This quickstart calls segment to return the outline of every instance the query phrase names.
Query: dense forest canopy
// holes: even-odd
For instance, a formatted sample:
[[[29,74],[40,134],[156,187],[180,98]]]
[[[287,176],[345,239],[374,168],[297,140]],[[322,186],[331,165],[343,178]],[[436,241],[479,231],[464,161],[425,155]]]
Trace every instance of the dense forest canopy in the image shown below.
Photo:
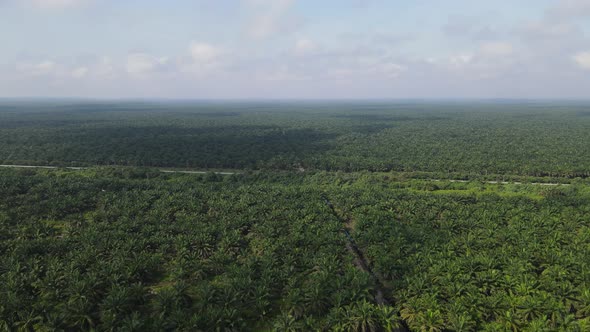
[[[0,103],[0,164],[60,166],[52,169],[0,167],[0,331],[564,331],[590,331],[590,125],[590,103],[558,102],[288,102],[129,102],[13,101]],[[186,169],[205,173],[174,173]]]
[[[590,220],[590,190],[586,184],[563,186],[513,185],[402,180],[380,173],[243,174],[230,176],[165,174],[146,169],[95,168],[86,170],[0,170],[0,323],[7,329],[36,330],[212,330],[354,330],[394,330],[406,325],[412,330],[450,331],[495,330],[587,330],[590,326]],[[357,246],[367,267],[360,265],[350,245]]]
[[[169,167],[286,170],[299,168],[321,170],[415,171],[544,176],[583,177],[590,175],[590,104],[583,103],[499,102],[366,102],[317,102],[297,103],[293,102],[173,103],[89,103],[30,103],[5,101],[0,106],[0,157],[3,163],[18,164],[164,166]]]

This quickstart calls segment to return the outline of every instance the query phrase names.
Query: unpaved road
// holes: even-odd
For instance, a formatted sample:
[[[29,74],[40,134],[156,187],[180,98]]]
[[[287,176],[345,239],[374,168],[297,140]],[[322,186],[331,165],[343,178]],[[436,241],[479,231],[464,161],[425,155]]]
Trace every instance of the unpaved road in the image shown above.
[[[530,182],[532,183],[524,182],[516,182],[494,181],[484,181],[483,183],[491,184],[514,185],[527,185],[550,186],[570,186],[570,184],[562,183],[552,183]],[[7,168],[27,168],[50,169],[59,169],[82,170],[92,168],[90,167],[68,167],[27,165],[0,165],[0,167]],[[203,174],[212,173],[209,171],[201,171],[158,169],[162,173],[196,174]],[[441,179],[417,179],[420,180],[438,182],[445,182],[464,183],[475,182],[478,180],[463,180]],[[239,172],[214,171],[213,173],[221,175],[227,175],[242,174]],[[116,165],[110,165],[113,167],[119,167]],[[122,167],[132,167],[130,166],[119,166]]]
[[[483,183],[491,184],[516,185],[524,185],[531,184],[529,185],[550,186],[568,186],[571,184],[559,183],[552,183],[530,182],[531,183],[523,182],[516,182],[496,181],[484,181]],[[473,181],[465,180],[451,180],[431,179],[426,179],[428,180],[436,182],[440,182],[444,181],[458,183],[464,183],[475,182],[472,180]]]
[[[0,167],[7,168],[20,168],[43,169],[60,169],[58,168],[73,170],[83,170],[91,168],[89,167],[69,167],[47,166],[21,165],[0,165]],[[175,170],[161,169],[157,169],[163,173],[169,173],[192,174],[202,174],[213,173],[221,175],[228,175],[241,174],[236,172],[223,172],[191,171]]]

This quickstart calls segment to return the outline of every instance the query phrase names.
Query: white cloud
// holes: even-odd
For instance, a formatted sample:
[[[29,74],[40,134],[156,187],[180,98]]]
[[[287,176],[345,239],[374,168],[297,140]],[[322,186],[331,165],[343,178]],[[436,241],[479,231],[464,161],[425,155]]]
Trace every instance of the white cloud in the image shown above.
[[[87,67],[78,67],[71,71],[71,76],[74,78],[83,78],[88,74],[89,70]]]
[[[512,44],[501,41],[495,41],[493,42],[485,42],[479,45],[477,49],[471,52],[459,53],[448,57],[447,61],[442,61],[443,65],[445,62],[451,67],[459,68],[464,67],[479,68],[479,69],[500,67],[508,65],[512,63],[511,59],[515,52]]]
[[[522,28],[520,29],[523,36],[527,40],[540,41],[561,39],[565,38],[569,38],[580,33],[577,27],[569,22],[559,22],[544,20],[542,21],[532,22],[527,24]]]
[[[573,18],[581,18],[590,16],[590,0],[560,0],[556,6],[552,8],[548,11],[549,16],[556,19],[563,20]]]
[[[312,77],[303,73],[293,69],[286,65],[282,65],[277,68],[272,69],[267,73],[260,74],[257,78],[262,81],[273,81],[277,82],[292,81],[307,81],[312,79]]]
[[[507,56],[512,54],[514,50],[512,45],[509,43],[497,41],[498,42],[489,42],[483,43],[480,47],[480,51],[483,55],[488,56]]]
[[[188,73],[192,75],[202,76],[212,74],[214,71],[222,69],[228,64],[228,52],[220,47],[210,44],[202,42],[192,42],[189,46],[188,50],[189,56],[181,57],[179,58],[177,63],[178,65],[177,69],[182,72]]]
[[[406,66],[398,63],[388,57],[378,56],[370,54],[341,54],[336,58],[324,65],[327,67],[325,70],[328,77],[337,80],[349,80],[353,81],[357,79],[389,79],[396,78],[410,69]]]
[[[101,80],[113,77],[116,73],[115,66],[109,58],[104,57],[99,59],[90,60],[83,63],[69,63],[65,58],[60,62],[49,60],[45,60],[40,62],[24,63],[17,64],[16,69],[20,76],[25,77],[43,77],[55,79],[59,81],[77,80],[84,78],[92,78]],[[143,60],[135,56],[130,56],[127,69],[130,74],[140,75],[144,70],[146,74],[149,70],[148,60],[142,64]],[[125,67],[118,66],[119,71]]]
[[[299,39],[296,43],[294,49],[294,53],[299,56],[303,56],[308,55],[314,52],[318,49],[318,46],[312,41],[308,39],[302,38],[304,39]]]
[[[55,74],[59,66],[54,61],[46,60],[41,62],[33,64],[28,63],[22,64],[17,64],[17,70],[27,75],[38,76],[46,75]]]
[[[446,57],[430,59],[425,62],[433,67],[427,68],[428,71],[437,72],[441,74],[468,80],[475,80],[495,78],[507,75],[513,73],[520,68],[519,66],[522,62],[522,54],[516,52],[514,46],[510,43],[503,41],[490,41],[479,44],[474,50],[454,54]]]
[[[75,6],[80,5],[86,2],[86,0],[29,0],[30,3],[39,8],[44,8],[48,9],[57,8],[62,8],[71,7]]]
[[[586,51],[588,52],[581,52],[573,56],[573,59],[578,66],[586,70],[590,70],[590,51]]]
[[[497,27],[494,26],[489,23],[487,18],[474,16],[466,16],[454,15],[449,17],[447,23],[442,26],[442,31],[448,36],[452,38],[466,38],[472,40],[487,40],[496,38],[500,32]]]
[[[386,63],[381,65],[379,69],[379,71],[386,75],[388,77],[393,78],[397,77],[408,69],[407,67],[399,64],[393,63]]]
[[[148,54],[142,53],[134,53],[136,54],[131,54],[127,57],[126,70],[129,74],[136,76],[142,76],[163,70],[166,66],[168,62],[168,58],[158,58]]]
[[[102,56],[98,61],[97,63],[92,66],[91,72],[93,76],[102,77],[110,77],[114,75],[115,75],[116,71],[115,69],[115,65],[110,57],[106,56]]]
[[[210,63],[215,61],[219,58],[222,53],[221,49],[209,44],[200,42],[192,42],[189,48],[190,53],[192,58],[194,62],[199,63]]]
[[[467,65],[467,64],[471,63],[474,58],[473,54],[468,54],[464,53],[466,54],[459,54],[451,56],[448,61],[451,66],[455,66],[455,67]],[[428,61],[432,63],[437,62],[438,61]]]
[[[276,34],[281,33],[293,28],[297,23],[295,19],[287,14],[296,0],[244,0],[247,6],[251,12],[254,12],[254,16],[246,30],[250,36],[256,39],[264,39]]]
[[[328,78],[353,82],[359,79],[393,79],[398,77],[405,72],[408,71],[408,67],[394,63],[381,63],[383,64],[378,64],[368,67],[338,67],[330,70],[326,73]]]
[[[53,70],[56,66],[56,64],[52,61],[45,61],[36,65],[35,68],[41,71],[47,72]]]

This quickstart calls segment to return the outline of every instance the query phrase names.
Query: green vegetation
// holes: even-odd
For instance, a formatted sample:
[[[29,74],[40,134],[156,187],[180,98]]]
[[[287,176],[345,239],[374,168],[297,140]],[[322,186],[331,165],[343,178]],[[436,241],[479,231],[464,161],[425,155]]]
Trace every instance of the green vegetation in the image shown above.
[[[590,276],[590,203],[587,187],[530,188],[527,192],[513,192],[508,195],[497,186],[497,193],[487,190],[392,190],[389,184],[374,179],[370,182],[356,182],[334,194],[335,203],[354,225],[352,235],[363,250],[373,269],[385,283],[401,313],[401,317],[413,330],[486,331],[586,331],[590,329],[590,316],[587,312]]]
[[[329,103],[255,103],[141,104],[137,103],[64,105],[58,104],[0,104],[0,158],[3,163],[17,164],[166,166],[170,167],[291,170],[299,168],[334,171],[420,171],[477,175],[586,177],[590,175],[590,118],[587,104],[483,103],[449,103],[418,103],[351,103],[347,104]]]
[[[590,196],[589,105],[505,104],[492,103],[390,104],[270,104],[141,104],[137,103],[68,105],[58,103],[1,105],[0,110],[0,157],[4,164],[91,166],[87,169],[0,169],[0,330],[15,331],[316,331],[590,331]],[[162,173],[163,168],[238,169],[234,175]]]
[[[1,232],[0,320],[5,326],[22,329],[49,330],[54,329],[209,330],[212,326],[222,330],[312,328],[354,326],[366,318],[371,326],[395,327],[399,322],[392,309],[371,304],[373,288],[371,277],[352,265],[353,257],[347,251],[342,226],[325,203],[320,189],[287,176],[272,180],[261,177],[232,177],[181,175],[163,175],[155,177],[137,172],[122,173],[110,168],[77,172],[0,170],[0,212]]]

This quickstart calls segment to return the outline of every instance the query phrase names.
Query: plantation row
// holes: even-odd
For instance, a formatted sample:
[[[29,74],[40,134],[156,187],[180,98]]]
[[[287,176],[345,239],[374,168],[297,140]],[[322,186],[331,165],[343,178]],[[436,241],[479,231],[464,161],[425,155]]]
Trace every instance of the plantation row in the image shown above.
[[[373,328],[394,329],[400,321],[393,308],[373,304],[373,283],[371,278],[352,264],[353,257],[347,252],[340,223],[325,204],[319,190],[282,179],[275,181],[260,179],[241,179],[237,177],[170,175],[113,170],[60,171],[0,170],[0,327],[11,330],[186,330],[276,330],[357,329],[368,323]]]
[[[352,235],[363,250],[373,269],[385,283],[401,313],[401,317],[413,330],[488,331],[587,331],[590,327],[590,201],[588,188],[538,188],[520,192],[496,192],[457,190],[436,190],[432,191],[394,190],[387,186],[356,184],[351,188],[342,189],[334,198],[336,203],[355,225]]]
[[[590,188],[583,183],[564,187],[524,186],[442,182],[434,186],[429,181],[396,179],[385,174],[355,173],[260,173],[234,176],[165,174],[138,169],[95,168],[81,171],[0,169],[0,325],[5,329],[38,330],[249,330],[306,331],[311,330],[394,331],[404,323],[413,331],[588,330],[590,322],[590,220]],[[359,266],[347,248],[346,227],[377,278],[391,305],[380,305],[374,300],[377,288],[374,278]]]
[[[140,104],[122,103],[106,104],[102,103],[45,105],[21,103],[0,105],[0,162],[13,164],[73,166],[116,165],[174,167],[284,170],[373,171],[431,172],[477,176],[491,175],[584,178],[590,175],[590,104],[566,104],[560,105],[521,103],[496,104],[476,103],[350,103],[305,103],[293,104],[276,102],[263,104],[247,103]]]

